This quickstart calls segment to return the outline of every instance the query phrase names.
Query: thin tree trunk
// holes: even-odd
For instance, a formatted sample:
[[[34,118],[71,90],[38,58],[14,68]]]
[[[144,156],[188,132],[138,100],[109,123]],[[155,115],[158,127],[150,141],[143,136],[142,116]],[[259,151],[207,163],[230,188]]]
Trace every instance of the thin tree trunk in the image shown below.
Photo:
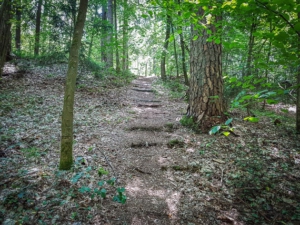
[[[42,0],[39,0],[38,2],[38,6],[36,18],[35,36],[35,40],[34,55],[37,56],[39,55],[40,41],[40,34],[41,18],[41,12]]]
[[[254,35],[253,35],[255,31],[257,26],[256,21],[255,15],[253,15],[253,17],[250,32],[248,46],[247,62],[246,65],[246,74],[244,75],[248,76],[252,74],[252,70],[253,52],[255,39]]]
[[[117,19],[117,12],[116,14],[117,8],[117,0],[114,0],[114,24],[115,40],[115,46],[116,62],[116,72],[119,73],[120,71],[120,60],[119,55],[118,40],[118,36]]]
[[[178,26],[179,30],[181,30],[181,33],[179,35],[180,39],[180,43],[182,55],[182,65],[183,73],[186,86],[187,85],[189,85],[189,80],[188,80],[186,64],[185,51],[185,44],[182,32],[183,32],[183,28],[182,26]],[[178,15],[180,17],[181,17],[181,13],[179,10]],[[181,2],[182,1],[178,0],[178,4],[181,4]]]
[[[107,63],[107,47],[106,49],[107,41],[107,37],[106,39],[107,31],[107,6],[105,1],[102,6],[102,26],[101,43],[101,57],[103,62]]]
[[[170,15],[167,15],[166,24],[165,42],[164,42],[162,55],[161,58],[161,79],[164,81],[166,81],[166,55],[168,47],[170,35],[171,18]]]
[[[21,50],[21,17],[22,13],[21,6],[21,0],[18,0],[16,6],[16,25],[15,42],[15,49],[16,47],[18,54]]]
[[[124,73],[128,68],[128,22],[127,9],[128,5],[127,4],[127,0],[124,0],[123,3],[124,10],[123,13],[123,43],[122,60],[122,69]]]
[[[92,53],[92,49],[94,41],[95,32],[93,27],[95,26],[93,24],[91,28],[92,30],[91,39],[89,45],[88,54],[88,58],[90,58]],[[98,14],[98,9],[96,5],[94,11],[93,21],[95,21]]]
[[[88,4],[88,0],[80,0],[80,4],[79,8],[78,15],[74,29],[73,38],[69,56],[68,69],[66,81],[64,100],[63,110],[62,115],[62,121],[61,148],[60,161],[59,170],[69,170],[73,163],[73,116],[74,100],[76,80],[78,67],[79,55],[79,51],[81,43],[81,39],[83,34],[83,30],[86,17],[87,8]]]
[[[10,43],[11,37],[11,30],[10,32],[11,27],[11,23],[10,21],[12,17],[12,11],[11,13],[12,5],[12,1],[10,0],[3,0],[0,9],[0,78],[2,75],[2,71],[6,58],[7,54],[9,50]]]
[[[172,32],[172,34],[174,38],[173,42],[174,46],[175,61],[176,65],[176,77],[179,78],[179,70],[178,61],[178,57],[176,47],[176,39],[174,33],[174,29],[173,24],[171,24]]]
[[[222,48],[221,44],[213,42],[206,42],[209,36],[206,29],[202,29],[201,34],[192,25],[192,37],[197,36],[200,38],[191,41],[191,51],[190,68],[191,70],[189,106],[187,115],[193,117],[194,119],[204,131],[208,130],[214,125],[222,123],[224,119],[225,104],[223,96],[222,60],[221,62]],[[216,28],[211,24],[207,24],[205,17],[200,23],[205,24],[209,30],[216,34]],[[200,18],[203,16],[204,12],[202,8],[200,8],[197,14]],[[216,17],[216,22],[222,18],[220,17]]]
[[[107,18],[108,22],[107,35],[107,42],[106,44],[108,45],[107,52],[107,67],[112,68],[113,66],[113,45],[112,41],[113,37],[113,4],[112,0],[108,0]]]

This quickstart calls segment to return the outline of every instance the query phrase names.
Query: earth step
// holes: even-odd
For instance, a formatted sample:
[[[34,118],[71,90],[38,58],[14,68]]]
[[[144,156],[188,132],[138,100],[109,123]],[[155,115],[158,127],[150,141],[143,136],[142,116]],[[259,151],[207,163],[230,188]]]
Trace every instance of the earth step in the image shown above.
[[[159,143],[151,142],[139,142],[137,143],[131,143],[130,147],[133,148],[146,147],[157,146],[158,144]]]
[[[157,104],[137,104],[137,107],[144,107],[157,108],[161,107],[163,105]]]
[[[136,101],[144,102],[155,103],[161,102],[162,101],[156,100],[146,100],[140,99],[136,99]]]
[[[153,92],[153,90],[151,89],[142,89],[136,88],[132,88],[132,90],[142,92]]]

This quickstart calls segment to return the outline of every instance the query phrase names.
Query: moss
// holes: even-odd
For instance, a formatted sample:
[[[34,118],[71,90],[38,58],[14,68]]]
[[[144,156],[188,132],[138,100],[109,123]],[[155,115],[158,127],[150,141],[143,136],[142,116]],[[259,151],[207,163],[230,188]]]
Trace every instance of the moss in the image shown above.
[[[172,139],[174,140],[170,140],[167,145],[169,148],[178,147],[182,148],[183,146],[184,148],[184,141],[181,141],[177,139]]]

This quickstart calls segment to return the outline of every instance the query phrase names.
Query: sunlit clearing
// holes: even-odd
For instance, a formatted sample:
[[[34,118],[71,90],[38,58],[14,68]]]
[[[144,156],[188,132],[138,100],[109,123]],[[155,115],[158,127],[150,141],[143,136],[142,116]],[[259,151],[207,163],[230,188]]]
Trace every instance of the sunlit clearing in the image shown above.
[[[187,147],[186,152],[190,153],[195,152],[195,149],[193,148],[188,148]]]
[[[132,183],[127,184],[126,188],[126,192],[129,194],[127,195],[136,196],[142,192],[144,188],[144,184],[142,182],[139,178],[135,178],[130,182]]]
[[[179,192],[174,192],[170,197],[166,199],[166,200],[169,210],[168,212],[170,217],[173,219],[175,219],[177,216],[178,208],[177,206],[179,202],[181,195]]]

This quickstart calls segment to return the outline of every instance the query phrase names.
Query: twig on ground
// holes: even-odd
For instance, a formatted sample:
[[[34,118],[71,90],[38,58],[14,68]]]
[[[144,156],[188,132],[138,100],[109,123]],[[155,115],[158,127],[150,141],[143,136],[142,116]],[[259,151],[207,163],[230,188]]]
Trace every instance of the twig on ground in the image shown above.
[[[117,184],[118,182],[118,178],[113,167],[109,161],[107,157],[103,151],[99,150],[104,157],[106,161],[111,168],[116,179],[115,183]]]

